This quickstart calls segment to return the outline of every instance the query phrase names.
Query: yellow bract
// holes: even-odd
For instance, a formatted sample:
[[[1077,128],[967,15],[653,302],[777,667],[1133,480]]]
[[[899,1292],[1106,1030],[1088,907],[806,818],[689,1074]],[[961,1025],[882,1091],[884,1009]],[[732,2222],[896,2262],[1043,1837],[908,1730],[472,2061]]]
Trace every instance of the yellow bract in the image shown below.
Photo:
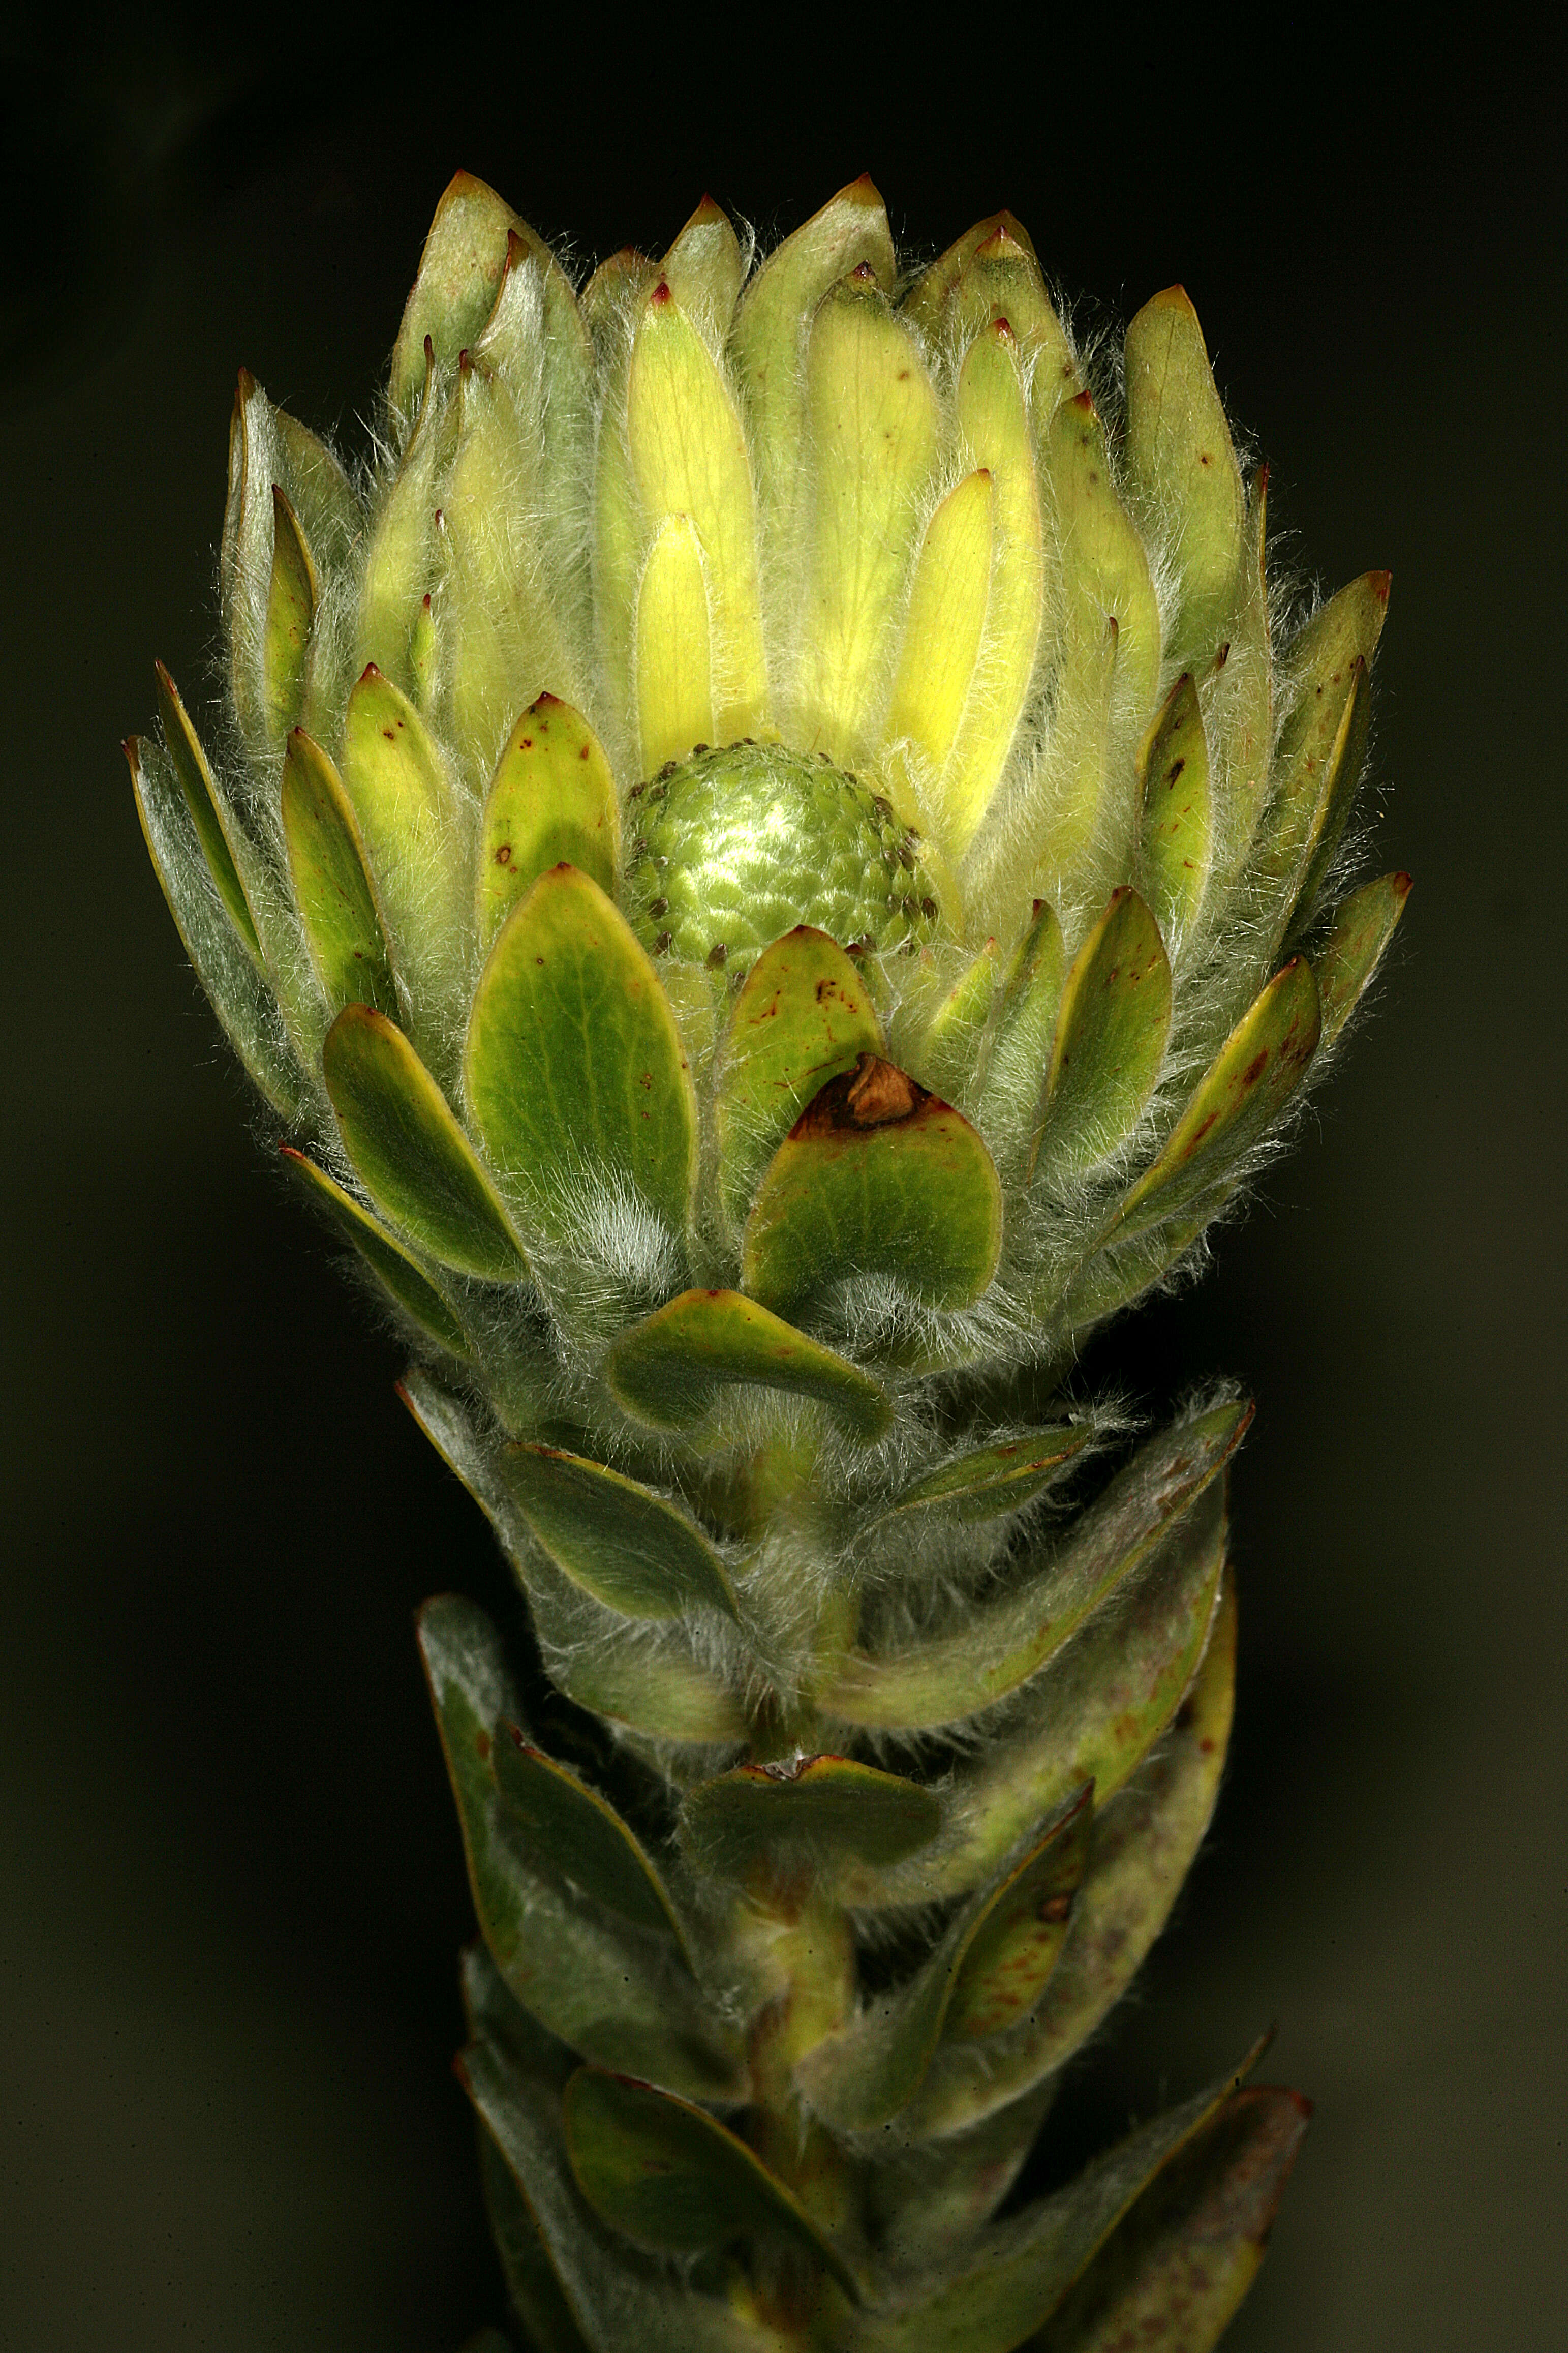
[[[710,588],[715,724],[721,741],[751,733],[763,718],[766,691],[753,492],[745,434],[726,383],[705,343],[661,280],[644,307],[632,355],[627,391],[627,445],[636,488],[651,525],[677,513],[689,517],[706,559]]]
[[[994,487],[994,529],[990,598],[984,645],[963,723],[940,789],[950,854],[960,858],[974,836],[1001,776],[1030,684],[1041,633],[1045,581],[1041,520],[1030,422],[1015,338],[1005,322],[997,321],[976,339],[963,366],[957,394],[958,431],[976,463],[989,470]]]
[[[803,742],[841,758],[858,757],[865,744],[873,698],[896,606],[904,584],[911,522],[936,457],[940,421],[938,404],[915,337],[878,292],[870,268],[865,265],[824,299],[812,327],[806,359],[807,419],[815,480],[797,686]]]
[[[895,747],[906,738],[915,756],[912,765],[918,790],[935,806],[937,789],[962,721],[978,656],[991,593],[994,501],[992,475],[984,468],[967,476],[938,506],[925,532],[914,574],[902,651],[887,723],[887,735]]]
[[[636,667],[640,776],[649,777],[669,759],[683,760],[697,744],[714,741],[710,606],[701,548],[689,516],[679,514],[668,518],[655,535],[642,576],[637,597]]]

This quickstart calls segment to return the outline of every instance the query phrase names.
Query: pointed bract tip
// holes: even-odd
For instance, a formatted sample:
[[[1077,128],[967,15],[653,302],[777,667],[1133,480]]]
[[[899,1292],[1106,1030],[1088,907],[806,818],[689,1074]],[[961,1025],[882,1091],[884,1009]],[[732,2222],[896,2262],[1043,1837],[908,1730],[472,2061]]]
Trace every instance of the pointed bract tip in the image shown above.
[[[530,707],[530,712],[544,709],[557,709],[564,707],[562,699],[547,689],[540,694]]]
[[[1086,390],[1068,397],[1068,406],[1079,413],[1086,420],[1094,417],[1096,412],[1091,394]]]
[[[672,307],[674,299],[667,280],[662,275],[648,297],[648,308],[663,311]]]
[[[877,283],[877,273],[869,261],[861,261],[849,275],[851,281],[861,285]]]
[[[704,191],[700,202],[687,224],[688,227],[710,225],[716,222],[725,221],[727,217],[722,209],[708,192]]]
[[[1381,604],[1386,607],[1390,595],[1392,581],[1391,571],[1372,571],[1366,575],[1369,586]]]
[[[371,680],[379,680],[382,676],[378,667],[373,660],[366,664],[357,683],[363,684]]]
[[[1145,307],[1149,309],[1168,309],[1182,311],[1195,318],[1195,309],[1184,286],[1177,282],[1156,293]]]
[[[1413,876],[1407,871],[1401,870],[1395,872],[1391,879],[1393,887],[1402,906],[1408,897],[1413,888]]]
[[[975,259],[1033,259],[1032,252],[1013,234],[1009,216],[1000,216],[989,232],[975,248]]]
[[[248,368],[242,365],[237,371],[237,402],[242,404],[248,401],[257,391],[257,379]]]

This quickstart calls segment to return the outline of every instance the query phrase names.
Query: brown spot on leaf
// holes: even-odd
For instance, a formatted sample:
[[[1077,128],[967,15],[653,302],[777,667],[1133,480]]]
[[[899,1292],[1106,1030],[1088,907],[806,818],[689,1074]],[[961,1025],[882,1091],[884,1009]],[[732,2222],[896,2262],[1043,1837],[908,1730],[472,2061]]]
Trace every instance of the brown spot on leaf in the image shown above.
[[[904,1072],[868,1051],[858,1058],[854,1069],[828,1082],[816,1094],[792,1131],[792,1140],[796,1141],[898,1124],[915,1118],[932,1097]]]

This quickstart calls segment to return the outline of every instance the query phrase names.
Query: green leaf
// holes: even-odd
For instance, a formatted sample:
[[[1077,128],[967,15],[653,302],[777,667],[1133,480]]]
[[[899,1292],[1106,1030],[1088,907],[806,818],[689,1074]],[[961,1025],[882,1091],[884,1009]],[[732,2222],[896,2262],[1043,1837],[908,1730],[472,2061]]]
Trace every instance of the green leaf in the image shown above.
[[[1407,872],[1394,872],[1367,884],[1344,900],[1335,911],[1331,932],[1312,958],[1321,1012],[1321,1042],[1328,1046],[1337,1038],[1374,975],[1401,916],[1413,884]]]
[[[237,934],[259,961],[262,953],[255,922],[238,868],[231,833],[233,821],[220,798],[209,763],[170,673],[161,662],[155,664],[158,701],[165,750],[195,828],[201,850],[219,895]]]
[[[806,1398],[825,1407],[868,1441],[883,1436],[891,1420],[891,1404],[879,1383],[858,1367],[736,1292],[692,1290],[681,1293],[619,1338],[605,1361],[605,1377],[613,1393],[628,1412],[652,1428],[682,1430],[700,1421],[726,1386],[759,1386]]]
[[[487,951],[505,918],[543,872],[563,861],[584,872],[607,896],[614,896],[619,852],[619,812],[613,776],[597,738],[579,712],[547,691],[517,722],[497,767],[486,802],[479,845],[477,921],[480,946]]]
[[[832,2129],[866,2133],[888,2123],[913,2100],[943,2038],[972,2044],[1015,2024],[1033,2009],[1055,1965],[1085,1862],[1091,1794],[1085,1789],[1016,1864],[966,1905],[914,1978],[871,2000],[850,2027],[817,2044],[796,2066],[795,2082],[815,2113]]]
[[[763,1170],[806,1105],[827,1081],[852,1068],[863,1052],[881,1052],[884,1039],[868,991],[856,965],[828,934],[802,924],[764,949],[747,975],[721,1048],[715,1092],[720,1201],[733,1229],[742,1226]]]
[[[1225,1481],[1214,1481],[1113,1601],[1089,1620],[1030,1687],[1021,1714],[1002,1736],[966,1766],[961,1763],[945,1795],[942,1839],[903,1865],[846,1873],[838,1883],[841,1900],[860,1909],[941,1902],[966,1894],[1078,1788],[1092,1781],[1102,1811],[1166,1732],[1193,1681],[1215,1618],[1226,1552]]]
[[[310,634],[321,595],[315,565],[298,516],[282,489],[275,483],[273,550],[263,645],[263,676],[269,736],[274,743],[282,739],[302,717]]]
[[[883,1731],[914,1731],[954,1724],[995,1704],[1031,1679],[1127,1579],[1222,1470],[1251,1419],[1251,1407],[1232,1400],[1177,1425],[1146,1446],[1078,1522],[1066,1543],[1012,1588],[955,1612],[951,1625],[883,1654],[852,1651],[819,1702],[824,1715]]]
[[[552,1672],[560,1688],[580,1705],[651,1740],[708,1746],[731,1746],[750,1736],[752,1725],[742,1699],[684,1649],[619,1651],[605,1648],[584,1656],[565,1655],[552,1662]]]
[[[1365,739],[1366,681],[1384,628],[1391,583],[1388,573],[1369,573],[1348,585],[1324,605],[1294,639],[1284,660],[1281,696],[1284,712],[1273,765],[1270,797],[1253,857],[1254,869],[1276,899],[1275,939],[1283,937],[1308,870],[1331,826],[1336,835],[1353,796]]]
[[[1163,1149],[1120,1204],[1100,1239],[1132,1233],[1171,1216],[1199,1187],[1211,1185],[1260,1141],[1300,1083],[1319,1045],[1321,1013],[1315,978],[1305,958],[1295,957],[1260,992],[1196,1087]]]
[[[1070,1826],[1018,1865],[986,1905],[956,1974],[944,2021],[944,2038],[950,2041],[977,2042],[1015,2026],[1033,2010],[1055,1966],[1085,1863],[1091,1799],[1087,1790],[1068,1818]]]
[[[574,2316],[538,2226],[493,2137],[486,2131],[479,2136],[481,2187],[488,2217],[510,2297],[538,2353],[594,2353]],[[509,2343],[494,2331],[463,2348],[463,2353],[512,2353]]]
[[[695,1868],[713,1877],[765,1888],[781,1876],[798,1874],[803,1862],[831,1876],[847,1860],[883,1865],[900,1861],[929,1843],[942,1826],[943,1809],[940,1796],[921,1785],[852,1758],[819,1754],[776,1766],[745,1765],[689,1790],[682,1806],[679,1835],[683,1851]]]
[[[264,764],[269,762],[289,725],[305,714],[295,696],[307,697],[323,683],[311,674],[321,656],[294,632],[308,626],[322,592],[348,572],[362,526],[358,499],[337,459],[321,439],[269,402],[248,371],[240,370],[231,424],[228,491],[221,543],[220,588],[236,716],[249,750]]]
[[[1359,659],[1353,665],[1342,717],[1324,766],[1320,799],[1304,861],[1295,885],[1292,927],[1310,920],[1340,846],[1360,782],[1371,725],[1371,686],[1366,663]]]
[[[1140,856],[1152,913],[1163,937],[1175,941],[1189,934],[1200,913],[1212,860],[1215,831],[1208,748],[1197,693],[1190,673],[1182,673],[1139,748],[1137,769],[1140,801]]]
[[[865,1053],[854,1068],[820,1089],[771,1162],[746,1224],[742,1260],[746,1289],[781,1314],[793,1315],[837,1281],[861,1273],[889,1274],[925,1305],[951,1310],[971,1305],[988,1287],[999,1256],[1004,1210],[996,1171],[978,1135],[962,1116],[877,1055]]]
[[[773,2334],[750,2326],[724,2302],[687,2290],[663,2264],[648,2260],[605,2226],[584,2200],[569,2171],[563,2144],[560,2077],[547,2051],[518,2050],[492,2026],[489,2001],[475,2024],[475,2037],[458,2064],[459,2076],[537,2229],[566,2306],[592,2353],[775,2353]],[[470,2008],[475,1979],[489,1972],[482,1954],[471,1957],[467,1973]],[[574,2353],[567,2337],[558,2353]]]
[[[1055,1481],[1093,1437],[1093,1424],[1059,1423],[1019,1438],[967,1451],[945,1462],[906,1487],[885,1511],[868,1523],[867,1532],[913,1527],[929,1520],[950,1519],[967,1525],[984,1523],[1017,1513]]]
[[[295,728],[289,737],[281,780],[280,813],[290,878],[310,953],[333,1015],[351,1001],[368,1005],[392,1018],[397,1014],[397,997],[380,915],[367,872],[359,826],[333,763],[302,729]]]
[[[755,2234],[788,2242],[837,2281],[854,2304],[860,2301],[859,2284],[847,2262],[786,2185],[766,2168],[749,2147],[703,2109],[643,2084],[589,2066],[578,2071],[567,2086],[563,2106],[567,2153],[577,2183],[595,2212],[633,2242],[653,2253],[695,2253]]]
[[[727,1570],[718,1552],[689,1521],[654,1492],[601,1464],[545,1446],[522,1442],[507,1450],[504,1473],[532,1531],[561,1570],[609,1608],[634,1618],[670,1619],[695,1606],[714,1609],[734,1618],[736,1606]]]
[[[935,1009],[910,1057],[921,1083],[943,1100],[969,1110],[978,1091],[983,1047],[994,997],[998,961],[995,940],[991,939],[970,964]]]
[[[509,1826],[529,1852],[589,1895],[647,1930],[674,1936],[685,1952],[685,1936],[660,1878],[636,1836],[609,1802],[567,1768],[534,1746],[519,1725],[510,1724],[497,1736],[490,1761]]]
[[[464,1359],[468,1354],[467,1339],[454,1312],[412,1254],[357,1201],[302,1153],[284,1145],[284,1161],[314,1200],[328,1212],[342,1237],[352,1243],[395,1301],[421,1329],[454,1356]]]
[[[974,1120],[996,1157],[1010,1164],[1030,1146],[1036,1109],[1048,1063],[1058,1017],[1066,965],[1065,946],[1058,919],[1048,905],[1037,902],[1033,921],[1014,955],[1004,980],[1003,1000],[989,1060],[975,1101]]]
[[[408,298],[393,355],[389,396],[394,410],[405,415],[426,376],[425,343],[429,336],[437,364],[451,364],[461,349],[477,342],[494,309],[509,255],[509,231],[523,227],[510,208],[492,189],[466,172],[458,172],[443,192],[426,240],[415,285]]]
[[[1115,2230],[1046,2328],[1031,2340],[1030,2353],[1120,2353],[1131,2345],[1164,2345],[1176,2353],[1210,2353],[1240,2305],[1261,2263],[1271,2226],[1311,2115],[1310,2105],[1294,2092],[1272,2086],[1248,2086],[1232,2093],[1184,2147],[1171,2158]]]
[[[541,876],[496,938],[475,996],[463,1060],[468,1098],[479,1132],[500,1171],[526,1194],[531,1225],[552,1246],[579,1257],[585,1253],[582,1219],[598,1198],[626,1190],[651,1208],[671,1234],[682,1233],[696,1169],[696,1106],[689,1071],[671,1010],[651,963],[620,914],[592,879],[567,865]]]
[[[1239,469],[1195,311],[1179,285],[1155,296],[1131,321],[1126,335],[1126,428],[1124,451],[1131,484],[1147,527],[1174,561],[1179,606],[1164,648],[1167,661],[1200,675],[1207,670],[1228,628],[1238,591],[1246,531],[1246,505]]]
[[[1121,1147],[1133,1132],[1158,1080],[1169,1039],[1172,1004],[1170,966],[1157,923],[1139,893],[1125,885],[1117,890],[1075,959],[1065,986],[1044,1093],[1041,1122],[1030,1176],[1062,1179],[1083,1174]]]
[[[966,2130],[932,2142],[916,2142],[879,2157],[868,2182],[880,2259],[887,2273],[931,2275],[941,2268],[952,2268],[1007,2195],[1026,2162],[1056,2088],[1047,2084]]]
[[[444,1386],[416,1366],[398,1385],[398,1393],[427,1439],[485,1513],[528,1596],[546,1668],[555,1684],[579,1704],[649,1739],[710,1746],[731,1746],[750,1736],[750,1719],[739,1696],[699,1656],[686,1624],[673,1620],[657,1633],[648,1626],[637,1644],[626,1642],[625,1617],[605,1609],[563,1573],[535,1540],[502,1470],[503,1448],[477,1430],[470,1411]]]
[[[665,1939],[651,1942],[605,1914],[591,1915],[531,1863],[511,1829],[491,1774],[492,1747],[520,1711],[492,1627],[475,1606],[448,1595],[426,1604],[419,1616],[419,1640],[462,1829],[473,1901],[485,1942],[511,1994],[552,2034],[586,2057],[629,2068],[700,2097],[734,2098],[741,2085],[738,2054],[719,2039],[718,2023],[677,1951]]]
[[[1026,2025],[978,2052],[950,2044],[940,2057],[904,2121],[911,2134],[942,2136],[968,2126],[1028,2092],[1074,2054],[1123,1995],[1163,1926],[1207,1830],[1224,1767],[1233,1707],[1236,1620],[1234,1597],[1228,1587],[1215,1615],[1201,1669],[1158,1752],[1095,1817],[1089,1865],[1060,1958],[1035,2015]]]
[[[468,823],[443,756],[419,712],[397,685],[371,664],[355,685],[348,700],[341,756],[341,778],[358,822],[370,873],[395,965],[404,979],[421,1022],[434,1022],[436,1009],[456,988],[470,929]]]
[[[227,1037],[249,1075],[275,1113],[291,1125],[301,1119],[310,1091],[268,982],[221,900],[172,761],[160,745],[134,737],[124,744],[144,839],[184,949]]]
[[[845,2333],[834,2341],[834,2353],[1012,2353],[1051,2319],[1121,2222],[1164,2169],[1215,2121],[1258,2055],[1255,2052],[1238,2073],[1154,2121],[1096,2159],[1065,2189],[985,2232],[962,2270],[948,2274],[934,2287],[879,2309],[853,2340]]]
[[[527,1279],[527,1267],[502,1206],[435,1082],[400,1029],[383,1015],[363,1006],[350,1005],[337,1017],[323,1044],[323,1067],[328,1091],[348,1155],[375,1204],[437,1261],[486,1282],[515,1282]]]
[[[1125,1306],[1163,1280],[1234,1197],[1239,1179],[1221,1180],[1198,1193],[1195,1201],[1184,1208],[1178,1202],[1170,1219],[1142,1229],[1129,1241],[1099,1247],[1086,1258],[1060,1303],[1061,1319],[1075,1337]]]

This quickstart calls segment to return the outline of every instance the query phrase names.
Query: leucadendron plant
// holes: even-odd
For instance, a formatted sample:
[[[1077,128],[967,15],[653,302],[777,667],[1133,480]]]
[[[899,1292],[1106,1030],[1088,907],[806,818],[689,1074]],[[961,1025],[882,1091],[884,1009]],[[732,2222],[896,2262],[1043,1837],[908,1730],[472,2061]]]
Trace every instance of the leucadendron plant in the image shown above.
[[[1292,608],[1269,582],[1262,472],[1245,477],[1186,294],[1156,293],[1114,353],[1079,349],[1016,219],[993,216],[923,269],[901,264],[870,182],[851,185],[764,259],[706,199],[661,259],[618,252],[581,287],[496,194],[461,174],[442,197],[396,342],[373,458],[353,470],[241,375],[220,561],[226,696],[205,741],[160,670],[161,737],[129,746],[146,840],[193,962],[305,1193],[368,1269],[411,1352],[404,1400],[487,1514],[522,1586],[567,1757],[541,1746],[498,1633],[468,1600],[432,1599],[420,1630],[481,1932],[463,1965],[472,2037],[461,2061],[517,2326],[544,2353],[1064,2353],[1212,2346],[1249,2284],[1308,2112],[1296,2094],[1248,2082],[1253,2056],[1032,2205],[1015,2189],[1068,2062],[1109,2015],[1163,1926],[1208,1822],[1226,1755],[1237,1638],[1225,1475],[1250,1409],[1222,1388],[1151,1437],[1071,1378],[1088,1335],[1190,1261],[1322,1071],[1402,913],[1407,877],[1344,883],[1386,575]]]

